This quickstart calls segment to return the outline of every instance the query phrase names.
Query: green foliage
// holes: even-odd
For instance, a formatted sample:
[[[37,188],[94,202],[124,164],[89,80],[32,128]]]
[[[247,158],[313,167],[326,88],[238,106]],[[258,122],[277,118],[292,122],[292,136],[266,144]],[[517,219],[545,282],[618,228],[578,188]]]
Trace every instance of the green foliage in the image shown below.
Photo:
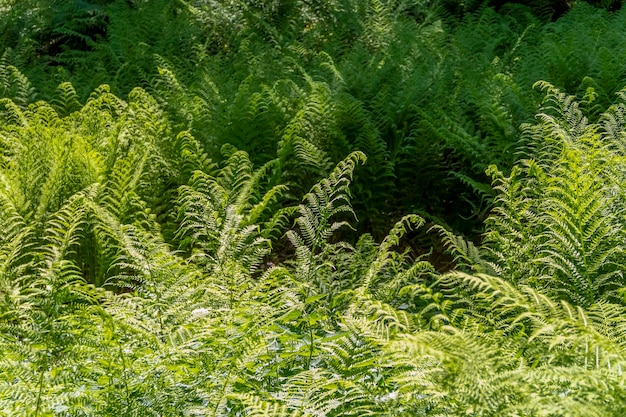
[[[0,402],[10,415],[270,415],[274,416],[319,415],[335,416],[386,415],[558,415],[565,409],[573,415],[620,415],[624,398],[621,381],[625,341],[621,296],[621,180],[623,103],[613,106],[596,126],[587,122],[574,99],[543,83],[548,95],[538,123],[524,128],[534,159],[521,162],[508,177],[493,169],[498,192],[485,246],[480,249],[444,228],[438,228],[462,271],[438,274],[430,263],[395,250],[405,235],[425,224],[417,215],[404,217],[378,245],[366,234],[353,247],[336,236],[354,217],[349,189],[358,164],[366,161],[362,152],[351,153],[306,194],[297,208],[278,204],[289,188],[269,181],[281,158],[255,168],[247,153],[224,145],[225,162],[219,167],[208,159],[193,136],[185,131],[173,139],[154,99],[137,89],[126,103],[101,88],[79,109],[70,84],[59,87],[63,98],[56,104],[64,116],[42,102],[23,109],[5,99],[3,220]],[[272,243],[295,215],[295,222],[286,235],[296,251],[280,266],[269,262]],[[163,194],[178,215],[158,215],[156,193]],[[52,174],[38,187],[38,164],[17,164],[23,160],[38,160]],[[68,167],[93,162],[81,170],[54,173],[58,158]],[[39,133],[41,150],[25,141]],[[143,180],[157,178],[153,170],[159,168],[163,183]],[[166,192],[178,180],[178,196]],[[176,233],[164,234],[162,229],[176,225]]]
[[[626,95],[621,77],[623,11],[601,11],[579,3],[557,21],[544,24],[526,8],[507,5],[497,11],[478,3],[355,0],[317,1],[114,1],[66,2],[0,1],[0,380],[0,416],[561,416],[624,416],[625,298]],[[425,239],[441,242],[434,250],[424,246]],[[538,1],[536,14],[552,4]]]
[[[526,129],[527,140],[534,149],[534,159],[527,160],[507,178],[494,170],[498,188],[502,193],[498,198],[500,205],[496,210],[497,215],[491,219],[487,239],[501,274],[512,277],[515,282],[536,285],[552,292],[562,293],[561,297],[583,306],[591,305],[602,297],[616,297],[615,290],[623,286],[622,266],[624,239],[621,206],[615,187],[622,180],[616,179],[616,170],[621,172],[622,157],[613,146],[603,144],[604,129],[612,131],[623,129],[613,117],[611,110],[606,116],[606,126],[589,124],[572,97],[561,93],[551,85],[544,83],[540,85],[547,90],[547,98],[544,105],[546,113],[541,114],[539,123]]]
[[[0,97],[10,99],[17,105],[24,107],[34,101],[35,91],[27,77],[22,74],[16,67],[3,62],[0,65]]]
[[[359,231],[373,231],[377,238],[407,211],[417,212],[464,234],[480,234],[494,195],[484,169],[494,163],[507,173],[520,156],[519,126],[535,114],[541,97],[531,92],[531,84],[542,78],[585,102],[593,122],[622,87],[623,9],[612,13],[578,2],[560,19],[548,24],[532,15],[556,8],[556,2],[533,2],[530,7],[508,4],[496,11],[478,2],[436,4],[431,2],[343,0],[328,2],[294,0],[267,2],[218,1],[152,2],[119,0],[80,2],[5,2],[1,27],[4,73],[13,65],[28,76],[40,95],[59,107],[70,91],[56,93],[57,85],[71,80],[80,103],[102,82],[110,85],[113,92],[127,94],[139,85],[151,92],[177,130],[189,130],[206,154],[218,162],[222,144],[230,144],[248,153],[257,166],[277,157],[294,164],[280,168],[281,182],[301,186],[293,200],[298,199],[348,153],[358,150],[367,153],[370,163],[356,175],[354,189]],[[32,103],[32,87],[7,79],[3,94],[21,105]]]
[[[438,285],[451,296],[447,299],[452,304],[433,318],[441,326],[437,331],[421,332],[397,343],[396,351],[414,358],[427,353],[442,362],[439,377],[444,385],[449,384],[450,395],[437,398],[440,411],[458,415],[472,412],[487,415],[562,415],[566,412],[572,415],[619,415],[622,411],[621,369],[620,359],[624,340],[623,328],[606,324],[622,312],[623,306],[602,301],[586,309],[555,300],[525,285],[515,286],[500,278],[481,274],[450,273],[441,277]]]

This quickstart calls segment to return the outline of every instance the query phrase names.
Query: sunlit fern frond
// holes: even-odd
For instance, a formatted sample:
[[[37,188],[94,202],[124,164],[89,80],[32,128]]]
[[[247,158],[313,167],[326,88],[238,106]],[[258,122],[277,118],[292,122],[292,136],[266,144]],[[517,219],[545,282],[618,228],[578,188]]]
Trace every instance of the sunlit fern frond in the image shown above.
[[[4,122],[9,125],[25,125],[26,121],[24,114],[20,108],[16,103],[11,100],[7,98],[0,99],[0,103],[2,106],[2,110],[0,114],[2,117]]]
[[[361,386],[355,383],[323,369],[318,368],[301,372],[288,379],[279,394],[292,410],[298,411],[307,416],[355,416],[360,415],[365,416],[376,415],[375,410],[376,406]]]
[[[568,403],[580,415],[585,415],[585,410],[595,415],[608,404],[593,395],[603,377],[611,381],[621,377],[623,366],[624,328],[619,322],[624,306],[603,302],[593,304],[586,309],[553,298],[528,286],[515,286],[500,278],[481,274],[472,275],[455,272],[442,276],[439,285],[454,300],[461,314],[448,314],[438,332],[419,333],[414,337],[423,341],[419,352],[439,358],[446,367],[456,364],[445,372],[457,372],[461,364],[447,354],[458,355],[462,352],[483,352],[494,361],[490,370],[473,370],[474,374],[484,376],[484,387],[469,384],[469,380],[478,381],[476,376],[467,376],[467,392],[463,394],[461,375],[452,376],[454,390],[451,397],[470,395],[452,408],[478,406],[489,416],[526,409],[542,410],[550,397],[555,409],[567,409]],[[620,387],[613,387],[610,394],[616,401],[624,395]],[[568,376],[583,371],[587,376],[578,379]],[[494,388],[505,397],[492,398]],[[578,403],[578,397],[588,395],[588,401]],[[485,362],[473,357],[472,364]],[[475,340],[469,345],[461,346],[469,341],[468,337]],[[531,395],[539,391],[544,393],[540,396]],[[485,394],[484,400],[476,397]]]
[[[598,179],[605,175],[603,161],[595,159],[593,150],[572,150],[564,149],[564,157],[559,163],[545,189],[546,193],[544,213],[540,218],[540,224],[545,228],[540,238],[541,242],[537,249],[542,256],[537,260],[547,268],[546,272],[556,283],[553,290],[563,293],[566,298],[580,305],[589,305],[604,295],[608,296],[615,289],[623,284],[621,261],[623,253],[622,244],[624,237],[619,231],[619,215],[606,189]]]
[[[240,405],[243,415],[251,417],[292,417],[309,416],[309,414],[304,413],[304,414],[297,410],[290,410],[286,404],[281,404],[276,401],[271,401],[265,400],[250,394],[231,394],[231,399]]]
[[[537,124],[526,128],[526,132],[534,146],[534,159],[524,160],[513,169],[508,179],[492,169],[499,194],[495,201],[496,207],[488,221],[487,242],[489,252],[496,257],[491,264],[494,271],[515,281],[545,288],[578,305],[588,306],[604,297],[615,297],[615,290],[623,285],[621,261],[625,236],[621,233],[623,218],[618,189],[623,172],[623,161],[614,148],[601,142],[602,135],[610,135],[617,127],[606,121],[604,125],[588,123],[575,100],[548,84],[540,84],[547,92],[545,108]]]
[[[195,139],[188,131],[184,131],[178,134],[176,143],[178,148],[178,153],[180,156],[179,166],[178,170],[181,177],[181,183],[187,183],[195,170],[199,170],[208,173],[212,173],[216,168],[216,164],[213,163],[204,149],[197,139]]]
[[[400,267],[405,262],[404,255],[392,250],[392,247],[400,245],[400,239],[410,230],[414,230],[419,228],[424,225],[424,220],[420,217],[416,215],[407,215],[397,222],[387,235],[379,246],[377,258],[372,262],[365,276],[359,284],[359,291],[375,291],[378,285],[388,284],[388,278],[384,277],[384,270],[390,266],[392,271],[397,272],[396,267]]]
[[[346,221],[333,221],[333,217],[341,213],[353,214],[349,201],[349,186],[356,164],[365,161],[365,155],[360,152],[354,152],[336,166],[329,176],[317,183],[304,198],[307,204],[301,204],[299,209],[301,217],[296,220],[300,230],[298,239],[295,238],[295,232],[289,232],[288,235],[296,247],[300,246],[299,241],[304,242],[314,252],[323,245],[336,230],[348,224]]]
[[[523,281],[534,274],[535,267],[532,261],[535,255],[535,248],[538,243],[537,232],[534,228],[538,217],[536,203],[532,200],[535,195],[534,186],[535,180],[531,176],[529,181],[525,179],[522,168],[515,167],[508,178],[494,168],[490,171],[494,178],[495,188],[499,194],[496,198],[493,213],[486,221],[488,227],[485,239],[485,245],[489,260],[493,260],[491,267],[500,274],[507,276],[513,282]]]
[[[415,330],[411,316],[405,311],[398,309],[391,305],[377,300],[367,295],[354,298],[345,316],[350,319],[358,321],[361,318],[367,319],[367,323],[371,326],[371,331],[383,340],[391,338],[399,333],[411,332]]]
[[[260,237],[257,225],[248,223],[245,214],[237,211],[242,208],[229,203],[229,199],[237,196],[235,189],[232,196],[229,190],[222,187],[216,180],[198,170],[188,186],[181,187],[179,196],[181,227],[179,233],[183,239],[183,243],[196,249],[192,251],[192,258],[210,268],[219,268],[234,254],[238,254],[248,268],[253,269],[257,267],[268,250],[268,243],[264,238]]]
[[[522,415],[563,415],[563,412],[575,417],[621,415],[624,411],[623,402],[626,394],[622,383],[623,373],[619,370],[591,370],[576,366],[552,366],[529,370],[523,375],[519,382],[528,388],[527,389],[530,394],[525,396],[526,401],[511,403],[505,413],[518,413]]]
[[[88,370],[81,364],[83,360],[90,360],[96,351],[88,348],[96,343],[84,329],[93,325],[93,317],[102,313],[99,304],[104,297],[103,293],[87,283],[73,259],[87,224],[86,201],[94,199],[94,189],[87,189],[70,198],[57,212],[51,213],[44,226],[44,235],[37,244],[30,246],[31,272],[24,271],[11,290],[11,303],[2,306],[15,308],[15,314],[5,310],[0,325],[7,340],[12,340],[17,349],[4,352],[3,367],[16,375],[21,376],[15,395],[6,395],[5,387],[0,387],[0,401],[16,401],[17,408],[8,404],[6,408],[21,413],[16,415],[35,415],[48,413],[64,403],[68,410],[88,409],[94,401],[80,393],[76,394],[73,389],[80,379],[88,374]]]

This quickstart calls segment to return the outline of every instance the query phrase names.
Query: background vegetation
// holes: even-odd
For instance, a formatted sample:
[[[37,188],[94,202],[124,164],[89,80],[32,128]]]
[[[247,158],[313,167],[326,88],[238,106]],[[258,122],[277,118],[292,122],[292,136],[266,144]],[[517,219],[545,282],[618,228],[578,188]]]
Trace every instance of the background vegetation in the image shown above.
[[[626,191],[626,13],[619,2],[480,2],[385,0],[215,0],[4,1],[0,10],[0,416],[621,416],[625,414],[626,307],[625,303]]]

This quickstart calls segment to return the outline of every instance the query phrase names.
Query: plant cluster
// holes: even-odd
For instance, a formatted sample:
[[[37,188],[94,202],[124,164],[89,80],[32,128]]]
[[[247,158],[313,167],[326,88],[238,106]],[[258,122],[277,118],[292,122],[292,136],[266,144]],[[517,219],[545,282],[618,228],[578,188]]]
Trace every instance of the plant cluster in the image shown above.
[[[623,11],[611,12],[579,3],[554,23],[518,4],[494,8],[395,0],[151,1],[66,1],[0,1],[0,213],[0,416],[518,416],[625,416],[626,270],[626,90],[622,90]],[[414,243],[431,235],[452,260],[446,266]],[[461,234],[482,232],[480,244]]]
[[[596,116],[612,103],[615,93],[623,87],[624,23],[626,11],[611,12],[580,3],[555,22],[546,22],[545,12],[553,3],[539,0],[527,5],[508,3],[495,10],[476,1],[460,4],[420,1],[345,0],[323,1],[277,0],[269,2],[229,0],[211,1],[121,0],[91,1],[2,1],[4,12],[0,16],[0,51],[3,67],[17,67],[35,87],[33,99],[52,100],[60,83],[71,81],[82,104],[99,85],[106,84],[121,98],[139,86],[152,94],[176,130],[190,130],[214,161],[222,161],[221,146],[228,143],[248,153],[256,164],[263,164],[297,146],[296,166],[280,166],[281,181],[300,188],[294,202],[350,152],[359,150],[367,153],[370,163],[358,173],[353,187],[359,232],[373,232],[378,240],[404,213],[413,212],[467,235],[480,234],[494,194],[484,170],[492,163],[507,171],[520,158],[519,124],[531,121],[542,98],[530,86],[542,79],[593,105],[589,116]],[[16,84],[5,74],[3,96],[14,98]]]

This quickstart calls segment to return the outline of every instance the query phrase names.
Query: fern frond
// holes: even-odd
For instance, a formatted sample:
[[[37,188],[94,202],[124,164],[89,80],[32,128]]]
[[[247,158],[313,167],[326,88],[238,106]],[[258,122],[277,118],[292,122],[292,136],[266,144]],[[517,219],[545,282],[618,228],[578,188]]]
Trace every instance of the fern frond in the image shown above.
[[[358,285],[358,292],[361,294],[368,292],[376,293],[377,287],[389,283],[385,281],[384,270],[390,267],[394,270],[404,262],[403,257],[397,253],[391,250],[393,246],[399,245],[401,237],[409,230],[414,230],[420,227],[424,224],[424,220],[420,217],[416,215],[407,215],[395,224],[378,248],[377,258],[373,259],[368,269]],[[402,276],[402,273],[397,273],[398,276]],[[429,268],[426,265],[425,269]]]
[[[8,66],[0,65],[0,98],[9,98],[19,106],[24,108],[35,101],[36,94],[34,88],[27,77],[23,74],[15,67],[10,65]]]
[[[252,165],[245,153],[236,151],[231,156],[227,165],[215,179],[206,174],[197,170],[189,185],[181,187],[179,200],[181,224],[179,234],[185,244],[185,239],[199,250],[192,254],[192,259],[205,263],[211,268],[219,267],[229,260],[233,253],[240,254],[240,260],[251,269],[256,269],[269,249],[268,241],[260,236],[260,231],[256,221],[284,187],[273,188],[262,197],[260,202],[252,207],[253,194],[258,192],[258,175],[252,173]]]
[[[429,230],[437,232],[442,237],[444,245],[454,258],[454,261],[460,270],[469,269],[478,272],[487,272],[482,270],[489,268],[488,264],[482,259],[481,252],[472,242],[467,240],[461,236],[455,234],[439,225],[435,225]]]
[[[231,398],[240,403],[246,416],[255,417],[292,417],[309,416],[312,414],[304,413],[304,414],[297,410],[290,411],[286,404],[281,405],[276,402],[265,401],[259,398],[249,394],[231,394]]]
[[[343,213],[354,214],[349,204],[349,192],[348,187],[357,163],[365,161],[365,155],[360,152],[354,152],[336,166],[329,176],[315,185],[305,197],[307,205],[302,204],[299,209],[301,216],[296,221],[300,227],[300,231],[303,241],[315,252],[332,234],[337,229],[347,224],[346,222],[331,222],[331,218],[338,214]]]
[[[57,98],[51,101],[51,103],[55,108],[59,114],[63,116],[68,115],[77,110],[81,107],[77,94],[72,84],[68,82],[64,82],[59,85],[57,89]]]

